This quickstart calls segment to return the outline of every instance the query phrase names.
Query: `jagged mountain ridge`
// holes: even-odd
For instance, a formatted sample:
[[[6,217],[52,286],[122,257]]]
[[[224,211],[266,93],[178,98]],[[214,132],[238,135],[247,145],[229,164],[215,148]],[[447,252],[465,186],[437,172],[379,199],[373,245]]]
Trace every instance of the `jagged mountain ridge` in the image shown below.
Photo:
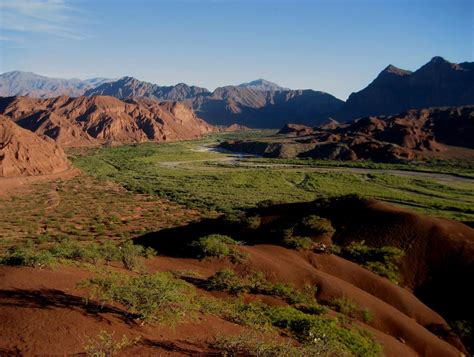
[[[71,96],[86,95],[86,96],[107,95],[123,99],[134,97],[142,97],[156,99],[162,101],[182,101],[195,110],[198,116],[214,125],[229,125],[235,123],[250,127],[259,127],[278,128],[290,122],[313,126],[318,125],[331,117],[344,121],[371,115],[388,115],[411,109],[431,107],[474,105],[474,62],[452,63],[440,57],[434,57],[430,62],[413,72],[389,65],[365,88],[358,92],[352,93],[346,103],[327,93],[310,90],[293,90],[282,87],[272,82],[262,79],[236,85],[220,87],[211,92],[204,88],[183,83],[172,86],[162,86],[138,80],[132,77],[125,77],[112,81],[101,79],[92,79],[87,81],[73,80],[57,80],[52,84],[44,85],[22,80],[21,72],[10,72],[10,78],[5,74],[0,75],[0,95],[12,95],[21,94],[31,96],[46,97],[64,94]],[[42,82],[46,77],[39,76]],[[17,73],[15,78],[11,73]]]
[[[391,65],[387,67],[365,88],[358,92],[351,94],[340,112],[335,114],[336,118],[346,120],[372,115],[388,115],[411,109],[418,109],[431,107],[458,106],[474,104],[474,62],[466,62],[458,64],[449,62],[441,57],[434,57],[433,59],[414,72],[404,70]]]
[[[173,86],[160,86],[149,82],[141,81],[132,77],[124,77],[115,81],[103,84],[95,88],[85,91],[84,96],[91,96],[101,95],[108,96],[113,96],[120,99],[124,99],[132,97],[142,97],[160,100],[182,101],[186,99],[194,97],[200,94],[210,94],[210,92],[205,88],[194,86],[190,86],[184,83],[180,83]]]

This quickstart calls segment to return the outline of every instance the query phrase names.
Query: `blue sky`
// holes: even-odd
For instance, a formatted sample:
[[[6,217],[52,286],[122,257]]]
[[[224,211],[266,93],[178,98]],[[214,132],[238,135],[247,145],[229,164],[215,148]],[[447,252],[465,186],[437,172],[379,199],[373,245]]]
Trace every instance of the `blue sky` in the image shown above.
[[[352,92],[364,88],[388,63],[409,70],[416,69],[438,54],[453,62],[474,61],[474,1],[466,0],[210,0],[0,0],[0,71],[23,70],[51,76],[88,78],[97,76],[114,78],[128,75],[163,85],[185,82],[210,88],[264,78],[290,88],[309,88],[326,91],[344,100]]]

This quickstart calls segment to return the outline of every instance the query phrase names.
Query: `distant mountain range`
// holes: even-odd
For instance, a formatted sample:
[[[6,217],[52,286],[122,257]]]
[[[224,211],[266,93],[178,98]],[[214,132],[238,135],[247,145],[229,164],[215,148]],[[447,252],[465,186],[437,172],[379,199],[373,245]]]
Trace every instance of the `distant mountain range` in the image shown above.
[[[318,117],[325,118],[331,113],[341,108],[343,102],[330,94],[308,90],[292,90],[281,87],[276,84],[262,79],[234,86],[217,87],[212,93],[206,89],[181,83],[174,86],[163,86],[141,81],[131,77],[125,77],[116,81],[103,84],[84,93],[85,96],[103,95],[114,96],[121,99],[132,97],[143,97],[167,101],[182,101],[195,110],[196,114],[201,118],[214,125],[228,125],[235,123],[251,127],[279,127],[288,121],[314,122]]]
[[[238,87],[263,91],[276,91],[289,90],[289,88],[286,88],[282,87],[275,83],[263,79],[259,79],[249,82],[240,84]]]
[[[344,121],[371,115],[388,115],[411,109],[446,106],[456,106],[474,104],[474,62],[451,63],[440,57],[435,57],[417,71],[412,72],[389,65],[367,87],[356,93],[352,93],[346,103],[326,92],[310,90],[292,90],[262,79],[236,85],[220,87],[211,92],[205,88],[180,83],[173,86],[162,86],[139,80],[132,77],[125,77],[115,80],[100,78],[86,80],[50,78],[27,72],[9,72],[0,75],[0,96],[10,96],[21,95],[44,98],[65,95],[74,97],[82,95],[89,96],[105,95],[123,99],[134,97],[150,98],[160,101],[181,101],[195,110],[197,115],[211,124],[220,125],[229,125],[235,123],[251,127],[278,128],[290,122],[315,126],[331,117]]]
[[[162,101],[182,101],[189,98],[195,97],[201,94],[210,94],[210,92],[205,88],[194,86],[190,86],[186,84],[182,83],[172,86],[161,86],[147,82],[138,80],[132,77],[124,77],[114,81],[103,83],[84,92],[84,96],[93,96],[100,95],[113,96],[120,99],[124,99],[132,97],[141,97],[155,99]]]
[[[474,62],[466,62],[458,64],[449,62],[441,57],[434,57],[432,60],[414,72],[401,69],[389,64],[367,87],[356,93],[350,95],[342,110],[334,115],[339,119],[347,120],[372,115],[382,115],[393,114],[410,109],[417,109],[431,107],[458,106],[474,104]]]
[[[13,71],[4,73],[0,75],[0,96],[28,96],[42,98],[56,97],[61,95],[74,96],[78,96],[83,95],[86,90],[100,85],[112,79],[102,78],[94,78],[85,80],[75,79],[66,79],[54,78],[43,76],[31,72]]]

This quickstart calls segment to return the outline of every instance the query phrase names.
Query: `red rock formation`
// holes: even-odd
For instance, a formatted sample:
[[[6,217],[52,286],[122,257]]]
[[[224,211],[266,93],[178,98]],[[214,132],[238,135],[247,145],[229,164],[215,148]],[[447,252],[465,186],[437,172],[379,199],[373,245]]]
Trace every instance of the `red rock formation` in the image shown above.
[[[472,138],[474,134],[474,106],[448,108],[432,108],[417,110],[412,110],[389,117],[367,117],[351,122],[342,124],[334,123],[329,123],[313,129],[302,125],[288,124],[280,131],[278,137],[267,138],[258,142],[252,141],[237,141],[222,143],[225,149],[272,157],[310,157],[322,159],[341,160],[371,160],[381,162],[393,162],[410,160],[436,156],[451,157],[455,151],[453,146],[474,149]]]
[[[103,96],[70,98],[63,96],[49,99],[38,99],[23,97],[4,98],[0,100],[0,113],[8,116],[19,125],[36,133],[49,136],[64,146],[70,146],[93,145],[107,142],[130,143],[153,141],[186,140],[196,138],[213,131],[214,128],[195,116],[192,110],[178,102],[160,102],[149,99],[130,99],[123,101],[116,98]]]
[[[4,177],[11,176],[34,175],[49,174],[61,172],[69,168],[69,163],[62,149],[52,140],[48,138],[43,138],[30,131],[20,127],[6,117],[0,115],[0,176]]]

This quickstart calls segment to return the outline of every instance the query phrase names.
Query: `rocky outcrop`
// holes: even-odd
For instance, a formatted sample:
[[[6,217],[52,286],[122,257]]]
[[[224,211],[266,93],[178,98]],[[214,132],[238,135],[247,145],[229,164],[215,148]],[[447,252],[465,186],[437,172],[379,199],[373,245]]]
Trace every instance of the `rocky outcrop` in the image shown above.
[[[304,126],[291,124],[284,127],[277,136],[258,141],[228,141],[221,144],[225,149],[256,154],[271,157],[309,157],[321,159],[342,160],[371,160],[379,162],[395,162],[425,158],[426,156],[435,157],[439,155],[449,156],[453,146],[474,149],[472,138],[474,134],[474,106],[448,108],[434,108],[418,110],[412,110],[389,117],[367,117],[348,123],[340,124],[336,122],[331,122],[312,129]]]
[[[161,102],[144,98],[123,101],[113,97],[97,96],[72,98],[64,96],[50,99],[38,99],[23,97],[0,98],[0,113],[9,117],[20,126],[42,135],[48,136],[64,146],[73,146],[92,145],[104,143],[136,143],[150,141],[186,140],[197,138],[214,130],[214,128],[195,116],[192,110],[178,102]]]
[[[51,174],[64,171],[69,168],[69,163],[62,149],[52,140],[48,138],[43,138],[32,132],[20,127],[5,116],[0,116],[0,177]]]

